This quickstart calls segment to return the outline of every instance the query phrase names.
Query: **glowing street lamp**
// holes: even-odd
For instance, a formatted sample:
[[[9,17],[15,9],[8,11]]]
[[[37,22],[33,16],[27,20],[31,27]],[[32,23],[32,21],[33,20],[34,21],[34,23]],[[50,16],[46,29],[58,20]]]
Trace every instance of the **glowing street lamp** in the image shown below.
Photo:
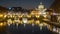
[[[27,22],[27,18],[23,18],[22,20],[24,24],[24,28],[25,26],[26,25],[28,21]]]
[[[25,25],[28,21],[27,20],[27,19],[28,18],[23,18],[22,20]]]
[[[0,26],[3,26],[5,24],[1,23],[0,22]]]
[[[3,18],[4,15],[2,14],[0,14],[0,18]]]
[[[4,18],[8,17],[6,16],[8,15],[4,15]]]

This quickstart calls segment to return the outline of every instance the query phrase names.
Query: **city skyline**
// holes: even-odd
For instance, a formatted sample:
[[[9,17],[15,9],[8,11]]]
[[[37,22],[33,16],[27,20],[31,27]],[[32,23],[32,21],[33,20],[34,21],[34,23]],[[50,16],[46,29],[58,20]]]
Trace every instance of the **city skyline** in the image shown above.
[[[41,2],[46,6],[44,7],[49,8],[54,1],[55,0],[0,0],[0,6],[7,7],[7,8],[12,7],[21,7],[27,9],[32,9],[38,7],[38,6],[40,3]]]

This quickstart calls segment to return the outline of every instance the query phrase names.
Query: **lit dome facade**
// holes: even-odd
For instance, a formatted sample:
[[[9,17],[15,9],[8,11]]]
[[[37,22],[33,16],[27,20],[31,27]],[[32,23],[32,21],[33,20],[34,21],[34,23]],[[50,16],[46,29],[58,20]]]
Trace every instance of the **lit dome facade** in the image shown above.
[[[43,10],[45,8],[43,4],[42,5],[42,1],[38,7],[38,10]]]

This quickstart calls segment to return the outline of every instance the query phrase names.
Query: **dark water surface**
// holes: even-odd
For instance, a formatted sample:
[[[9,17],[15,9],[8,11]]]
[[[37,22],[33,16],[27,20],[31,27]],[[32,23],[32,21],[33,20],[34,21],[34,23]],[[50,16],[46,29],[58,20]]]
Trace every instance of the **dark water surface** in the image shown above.
[[[22,25],[18,25],[18,27],[15,25],[10,24],[12,25],[8,26],[0,27],[0,34],[57,34],[55,33],[54,33],[48,30],[46,26],[43,26],[41,31],[40,28],[40,27],[36,25],[34,26],[30,25],[32,24],[27,25],[24,27],[23,23]]]

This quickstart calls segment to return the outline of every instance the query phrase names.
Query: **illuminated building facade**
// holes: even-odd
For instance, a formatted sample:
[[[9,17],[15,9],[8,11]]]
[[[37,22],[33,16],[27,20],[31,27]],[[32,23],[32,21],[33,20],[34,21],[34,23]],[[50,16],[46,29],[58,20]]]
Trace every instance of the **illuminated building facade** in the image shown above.
[[[44,5],[42,4],[42,2],[40,3],[40,5],[38,6],[37,10],[36,9],[31,11],[29,14],[28,13],[22,13],[22,12],[19,12],[19,11],[23,11],[21,10],[22,8],[21,7],[14,7],[9,9],[8,13],[7,14],[5,13],[5,14],[0,15],[0,16],[4,17],[5,20],[7,18],[7,20],[6,21],[8,22],[8,21],[10,21],[9,23],[12,22],[14,23],[15,21],[18,21],[19,22],[21,21],[21,22],[26,22],[23,20],[23,18],[30,19],[29,21],[27,21],[29,24],[31,20],[33,23],[35,21],[37,22],[35,24],[38,22],[39,23],[40,21],[39,19],[40,19],[40,15],[43,15],[44,18],[46,18],[46,12],[45,12],[47,9],[45,8]],[[13,12],[18,10],[18,12]],[[38,20],[36,21],[36,19]],[[18,20],[15,19],[18,19]],[[10,9],[12,9],[10,10]],[[31,18],[33,18],[31,19]],[[19,20],[21,20],[19,21]],[[20,10],[19,10],[20,9]],[[13,19],[13,20],[12,20]],[[12,21],[11,20],[12,20]]]
[[[50,25],[49,25],[42,20],[48,21],[46,20],[50,21],[46,18],[47,16],[47,15],[45,11],[47,10],[41,2],[37,9],[30,11],[30,13],[24,12],[23,14],[21,10],[21,12],[17,11],[19,12],[16,11],[20,8],[16,9],[17,8],[14,9],[13,7],[13,9],[8,11],[8,13],[2,14],[0,14],[0,18],[1,17],[5,18],[1,20],[0,21],[3,21],[3,26],[5,24],[9,26],[12,24],[12,25],[16,25],[18,28],[18,25],[22,25],[23,24],[25,28],[26,23],[27,24],[31,24],[33,28],[34,24],[35,25],[39,26],[42,31],[42,27],[45,26],[47,26],[49,28]],[[6,19],[5,20],[5,21],[2,20]],[[2,25],[1,23],[0,25]],[[14,12],[15,11],[17,12]]]
[[[41,2],[37,9],[38,10],[40,14],[46,14],[45,10],[46,11],[47,10],[43,4],[42,2]]]

